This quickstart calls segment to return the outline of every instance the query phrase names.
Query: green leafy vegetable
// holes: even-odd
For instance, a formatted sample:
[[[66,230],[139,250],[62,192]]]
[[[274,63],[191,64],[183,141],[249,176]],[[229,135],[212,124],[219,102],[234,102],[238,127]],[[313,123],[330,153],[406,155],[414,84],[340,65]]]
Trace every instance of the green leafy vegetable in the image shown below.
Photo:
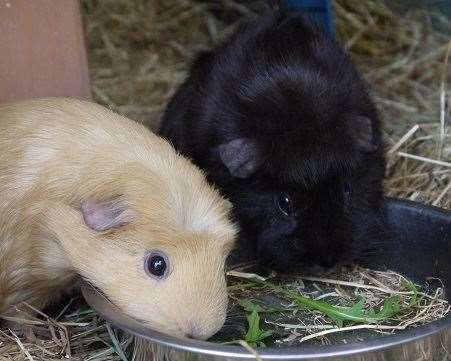
[[[403,288],[407,289],[409,291],[413,292],[413,296],[411,298],[409,303],[409,307],[414,307],[419,305],[421,300],[421,297],[418,297],[418,290],[414,283],[410,282],[411,281],[407,281],[402,284]]]
[[[261,346],[265,347],[263,340],[269,337],[274,333],[270,330],[264,330],[260,329],[260,317],[258,312],[254,309],[247,317],[248,325],[248,330],[245,336],[245,341],[252,347],[261,347]]]
[[[386,299],[382,307],[378,313],[375,309],[365,310],[364,307],[364,299],[360,298],[352,307],[336,306],[320,300],[315,300],[301,295],[293,291],[288,290],[276,285],[267,283],[267,285],[275,291],[284,295],[292,299],[301,307],[319,311],[331,318],[336,323],[338,327],[342,327],[345,321],[353,323],[364,323],[369,324],[378,323],[392,317],[400,312],[405,310],[401,304],[400,298],[397,296],[392,296]]]
[[[283,305],[276,305],[266,306],[253,302],[249,299],[243,299],[239,301],[239,305],[247,312],[251,312],[255,310],[256,311],[260,313],[273,313],[287,311],[287,308],[282,306]]]
[[[324,301],[311,299],[296,292],[271,283],[266,281],[253,280],[253,282],[270,288],[274,291],[294,301],[300,307],[321,312],[334,321],[338,327],[343,327],[344,322],[368,324],[374,324],[382,322],[393,317],[398,314],[418,305],[420,301],[418,297],[418,291],[415,285],[409,281],[405,283],[404,288],[413,293],[408,306],[403,306],[400,297],[396,295],[391,296],[384,300],[382,307],[378,311],[374,308],[367,310],[365,308],[365,301],[362,297],[353,305],[349,307],[332,305]],[[283,312],[287,310],[280,306],[271,306],[269,307],[259,304],[248,299],[244,299],[239,301],[240,306],[247,312],[248,328],[245,338],[248,343],[256,347],[260,346],[264,346],[263,340],[274,333],[271,331],[265,331],[261,330],[259,325],[260,319],[259,313]]]
[[[340,327],[342,327],[344,321],[348,321],[356,323],[377,323],[393,316],[400,311],[401,307],[399,297],[395,296],[386,299],[381,310],[377,312],[373,309],[366,311],[364,308],[364,299],[362,298],[351,307],[335,306],[322,301],[313,300],[304,296],[299,295],[294,298],[299,305],[322,312],[328,316]]]
[[[264,311],[263,307],[258,304],[255,303],[248,299],[243,299],[239,301],[239,304],[245,311],[250,313],[254,311],[258,312],[262,312]]]

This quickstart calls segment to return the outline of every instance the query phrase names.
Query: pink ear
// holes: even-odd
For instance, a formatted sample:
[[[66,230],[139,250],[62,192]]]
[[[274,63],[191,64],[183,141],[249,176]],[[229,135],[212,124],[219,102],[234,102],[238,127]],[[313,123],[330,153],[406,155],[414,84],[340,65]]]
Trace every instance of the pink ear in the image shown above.
[[[124,201],[119,197],[106,201],[99,202],[93,199],[89,199],[82,202],[81,209],[85,224],[92,229],[99,232],[115,228],[128,223],[132,221],[133,216],[132,213],[128,208]]]
[[[370,118],[363,116],[353,116],[349,124],[352,137],[357,147],[364,152],[373,152],[378,148],[374,141],[373,131],[372,126],[372,122]]]

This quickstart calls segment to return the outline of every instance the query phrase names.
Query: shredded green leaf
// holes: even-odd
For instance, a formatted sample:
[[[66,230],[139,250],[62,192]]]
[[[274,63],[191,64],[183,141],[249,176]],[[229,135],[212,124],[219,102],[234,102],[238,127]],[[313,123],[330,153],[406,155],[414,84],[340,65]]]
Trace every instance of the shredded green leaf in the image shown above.
[[[407,306],[402,305],[400,297],[396,295],[391,296],[384,300],[383,305],[378,310],[374,308],[369,309],[365,309],[365,301],[361,296],[356,303],[349,307],[341,306],[336,306],[320,300],[315,300],[300,294],[292,290],[288,290],[280,286],[267,281],[263,282],[255,279],[252,281],[262,286],[269,287],[274,291],[295,302],[297,307],[304,308],[321,312],[327,316],[339,327],[343,327],[345,322],[352,324],[358,323],[365,324],[375,324],[380,323],[412,308],[417,306],[421,300],[418,296],[418,291],[416,286],[411,282],[406,282],[403,287],[408,291],[412,292],[412,296]],[[243,299],[239,301],[240,306],[248,313],[247,319],[248,323],[248,327],[245,339],[251,346],[255,347],[264,346],[263,340],[272,335],[273,331],[267,331],[260,329],[260,313],[269,313],[286,311],[286,309],[280,305],[275,305],[267,306],[259,304],[249,299]]]
[[[318,300],[314,300],[279,287],[275,285],[275,290],[280,291],[286,296],[292,299],[300,306],[308,308],[308,309],[320,311],[329,317],[336,323],[338,327],[342,327],[345,321],[353,323],[368,323],[366,324],[378,323],[394,316],[403,310],[399,296],[392,296],[386,299],[381,309],[377,312],[375,309],[365,310],[364,305],[365,301],[362,297],[351,307],[338,306],[332,305],[326,302]]]
[[[258,312],[254,309],[247,317],[248,325],[248,330],[245,336],[245,341],[252,347],[265,347],[263,340],[269,337],[274,333],[270,330],[262,330],[260,327],[260,317]]]

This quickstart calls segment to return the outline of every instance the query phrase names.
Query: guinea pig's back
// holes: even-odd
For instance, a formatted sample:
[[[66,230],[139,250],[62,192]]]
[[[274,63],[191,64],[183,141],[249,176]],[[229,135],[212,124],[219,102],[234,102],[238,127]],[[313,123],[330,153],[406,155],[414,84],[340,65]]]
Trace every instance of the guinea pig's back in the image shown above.
[[[195,224],[203,219],[202,214],[214,204],[223,205],[218,192],[207,183],[202,172],[187,159],[178,154],[168,142],[154,134],[142,125],[119,115],[97,104],[73,99],[53,98],[21,102],[0,107],[0,196],[3,200],[3,210],[10,201],[20,201],[26,198],[27,202],[43,199],[60,199],[71,203],[77,201],[95,191],[104,192],[115,190],[119,192],[122,187],[132,187],[140,182],[133,190],[137,197],[149,194],[148,189],[158,187],[158,193],[171,193],[169,198],[184,206],[193,210],[189,214]]]
[[[28,101],[0,106],[0,196],[4,199],[17,198],[36,188],[41,197],[52,191],[56,194],[70,194],[88,178],[106,181],[109,172],[113,173],[127,163],[138,163],[142,168],[167,169],[170,164],[187,162],[180,158],[167,142],[153,134],[142,125],[119,115],[97,104],[73,99],[54,98]]]
[[[132,145],[136,144],[148,150],[150,146],[157,153],[166,147],[165,142],[160,139],[140,124],[113,112],[97,104],[80,100],[61,98],[49,98],[9,104],[0,107],[0,148],[29,148],[33,147],[42,148],[66,149],[71,146],[72,153],[78,150],[89,150],[111,148],[135,149]],[[93,156],[87,153],[86,157]]]

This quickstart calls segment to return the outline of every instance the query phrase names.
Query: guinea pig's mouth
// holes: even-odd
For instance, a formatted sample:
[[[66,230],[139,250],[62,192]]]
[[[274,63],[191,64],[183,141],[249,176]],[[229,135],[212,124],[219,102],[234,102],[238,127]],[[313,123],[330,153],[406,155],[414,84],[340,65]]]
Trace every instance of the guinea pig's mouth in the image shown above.
[[[90,281],[87,279],[83,278],[83,282],[85,285],[85,286],[90,288],[96,292],[99,296],[103,298],[109,303],[115,307],[120,309],[104,292]]]

